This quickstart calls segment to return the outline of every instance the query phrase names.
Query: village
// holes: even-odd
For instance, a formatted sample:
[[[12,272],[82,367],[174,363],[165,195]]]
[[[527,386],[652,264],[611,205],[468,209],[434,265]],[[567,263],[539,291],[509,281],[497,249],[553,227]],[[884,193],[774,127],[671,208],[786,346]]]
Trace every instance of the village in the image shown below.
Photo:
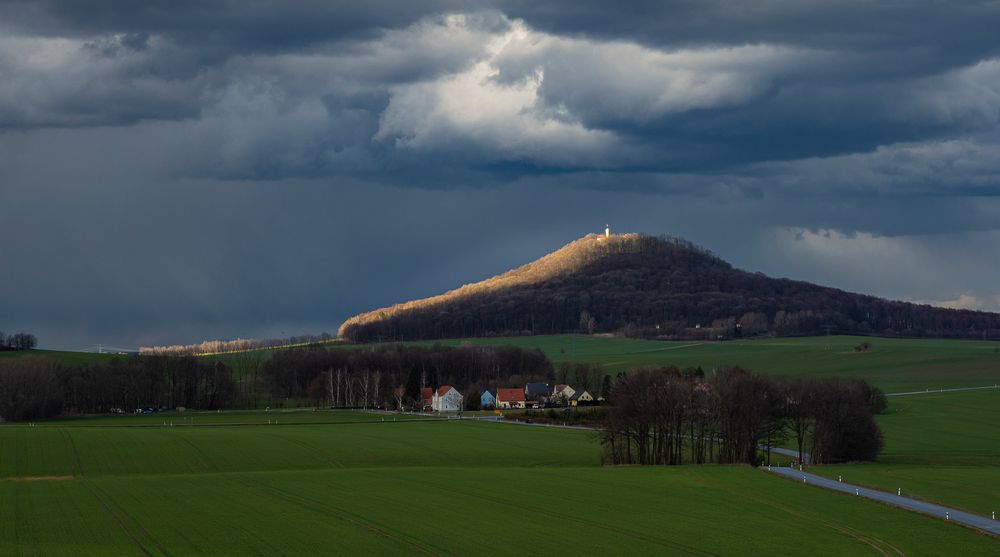
[[[600,397],[596,398],[586,390],[578,390],[566,384],[528,383],[523,387],[497,388],[493,391],[485,388],[479,396],[479,409],[484,410],[562,408],[593,405],[601,402]],[[442,412],[460,412],[470,406],[465,403],[465,397],[452,385],[444,385],[435,390],[429,387],[421,388],[420,393],[423,411]]]

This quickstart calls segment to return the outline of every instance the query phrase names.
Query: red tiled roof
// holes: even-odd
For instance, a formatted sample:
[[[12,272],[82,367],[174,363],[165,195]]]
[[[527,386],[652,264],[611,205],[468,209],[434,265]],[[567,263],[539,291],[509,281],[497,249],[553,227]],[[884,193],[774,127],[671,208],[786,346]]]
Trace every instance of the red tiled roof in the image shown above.
[[[523,389],[511,388],[499,388],[497,392],[496,399],[498,401],[513,402],[526,400]]]
[[[445,385],[438,388],[437,393],[438,396],[444,396],[448,391],[453,389],[453,387],[449,385]]]
[[[433,396],[433,389],[429,388],[430,387],[420,388],[420,395],[423,400],[429,405],[431,401]]]

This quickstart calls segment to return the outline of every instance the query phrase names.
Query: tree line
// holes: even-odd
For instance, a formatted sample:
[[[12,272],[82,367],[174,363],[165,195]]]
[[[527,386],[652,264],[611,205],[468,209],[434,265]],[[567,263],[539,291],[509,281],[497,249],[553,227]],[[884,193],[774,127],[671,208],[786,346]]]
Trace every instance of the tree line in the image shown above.
[[[746,463],[757,465],[770,457],[770,448],[794,439],[801,460],[807,451],[815,464],[874,459],[882,448],[882,435],[873,418],[887,406],[885,394],[861,379],[785,379],[752,373],[739,367],[722,368],[707,376],[699,370],[667,367],[635,370],[619,375],[612,388],[611,405],[605,413],[600,435],[605,461],[612,464],[673,465],[688,463]]]
[[[478,405],[480,392],[485,388],[494,389],[498,386],[522,386],[527,382],[554,378],[554,368],[542,351],[511,346],[430,346],[376,345],[371,347],[325,349],[316,347],[286,350],[275,353],[272,359],[264,364],[262,372],[265,382],[274,396],[293,398],[306,398],[335,407],[410,407],[421,403],[420,388],[452,385],[464,395],[466,404],[473,408]]]
[[[723,339],[771,335],[807,335],[829,333],[918,337],[1000,338],[1000,314],[943,308],[886,300],[795,280],[777,279],[737,269],[708,251],[678,238],[631,235],[585,238],[515,271],[438,296],[378,310],[347,320],[340,330],[341,337],[357,342],[569,333],[616,333],[634,337],[674,339]]]
[[[315,343],[327,342],[335,338],[332,334],[325,332],[319,335],[302,335],[276,339],[245,339],[223,340],[211,340],[193,344],[140,347],[139,352],[142,355],[178,356],[232,353]]]
[[[328,407],[406,408],[422,407],[421,388],[454,385],[472,408],[478,406],[480,390],[500,386],[522,386],[527,382],[555,378],[553,366],[541,350],[527,350],[510,346],[393,346],[352,348],[305,347],[278,351],[267,361],[260,350],[226,356],[228,363],[203,357],[137,356],[71,366],[39,355],[0,359],[0,421],[38,420],[65,415],[129,412],[147,408],[172,410],[178,407],[205,410],[310,404]],[[593,377],[588,367],[563,366],[565,374]]]
[[[194,358],[138,357],[71,366],[43,357],[25,357],[0,360],[0,420],[12,421],[39,420],[64,415],[131,412],[143,408],[172,409],[183,407],[210,410],[231,408],[236,401],[236,387],[232,370],[223,363],[200,360]]]
[[[2,331],[0,331],[0,350],[29,350],[37,347],[37,338],[35,335],[23,332],[7,335]]]

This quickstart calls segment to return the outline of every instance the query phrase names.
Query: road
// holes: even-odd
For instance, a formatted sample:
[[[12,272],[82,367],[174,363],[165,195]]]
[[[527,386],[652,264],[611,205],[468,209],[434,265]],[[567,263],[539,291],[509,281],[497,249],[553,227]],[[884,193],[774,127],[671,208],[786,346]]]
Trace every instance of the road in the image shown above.
[[[787,467],[761,467],[766,471],[784,476],[804,483],[871,499],[879,501],[883,503],[958,523],[1000,537],[1000,520],[994,520],[989,517],[974,514],[902,496],[863,487],[830,479],[807,472],[801,472],[797,468]]]
[[[923,391],[917,391],[893,393],[886,394],[887,397],[902,396],[917,395],[937,393],[958,392],[964,391],[987,390],[1000,390],[1000,384],[996,384],[992,386],[969,387],[959,388],[926,389]]]

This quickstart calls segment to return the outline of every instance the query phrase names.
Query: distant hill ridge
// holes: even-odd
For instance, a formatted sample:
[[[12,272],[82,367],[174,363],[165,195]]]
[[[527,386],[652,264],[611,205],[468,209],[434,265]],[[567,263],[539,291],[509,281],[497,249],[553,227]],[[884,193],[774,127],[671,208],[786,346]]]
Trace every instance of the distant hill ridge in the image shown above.
[[[406,302],[355,316],[344,322],[339,331],[340,337],[356,342],[579,332],[606,332],[638,337],[705,339],[734,338],[763,335],[800,335],[826,332],[962,338],[1000,338],[1000,314],[940,308],[882,299],[799,281],[776,279],[737,269],[710,252],[680,238],[634,234],[597,235],[589,234],[539,259],[508,272],[428,298]]]

